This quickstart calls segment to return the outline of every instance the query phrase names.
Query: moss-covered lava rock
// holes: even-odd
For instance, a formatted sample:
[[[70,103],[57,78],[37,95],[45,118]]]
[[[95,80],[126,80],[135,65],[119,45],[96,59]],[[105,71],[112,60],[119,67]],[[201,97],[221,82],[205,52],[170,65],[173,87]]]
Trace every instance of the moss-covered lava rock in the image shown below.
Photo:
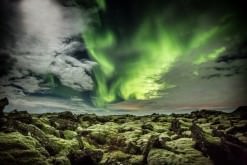
[[[30,114],[24,111],[21,112],[15,111],[8,113],[3,113],[0,117],[1,122],[0,141],[0,164],[6,165],[10,164],[27,165],[45,164],[68,165],[84,164],[87,165],[94,164],[111,165],[161,165],[198,164],[202,165],[221,164],[238,164],[243,165],[247,164],[247,122],[243,116],[244,112],[239,110],[232,113],[227,113],[203,110],[187,114],[171,115],[155,114],[144,116],[123,115],[99,116],[92,114],[85,114],[75,115],[70,112],[38,114]]]

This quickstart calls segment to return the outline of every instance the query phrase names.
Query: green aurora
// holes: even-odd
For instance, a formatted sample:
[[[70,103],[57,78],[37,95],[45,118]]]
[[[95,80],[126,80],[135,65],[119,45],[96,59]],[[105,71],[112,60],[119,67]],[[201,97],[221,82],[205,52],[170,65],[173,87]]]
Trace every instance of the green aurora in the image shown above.
[[[211,8],[210,5],[204,10],[200,11],[195,9],[183,15],[183,13],[178,14],[179,10],[173,3],[159,5],[159,3],[152,5],[147,5],[141,9],[135,9],[136,14],[141,10],[143,14],[139,14],[133,25],[126,25],[126,30],[124,26],[126,23],[121,24],[117,23],[122,19],[121,14],[115,16],[118,20],[114,19],[109,21],[110,2],[103,0],[97,0],[98,7],[97,11],[92,14],[93,19],[90,24],[88,29],[82,34],[90,57],[99,64],[93,71],[96,84],[93,99],[94,105],[101,107],[107,104],[121,100],[132,100],[130,99],[145,100],[160,97],[160,92],[176,86],[163,81],[162,84],[159,80],[165,76],[180,59],[187,58],[195,68],[208,62],[216,60],[219,56],[227,52],[232,46],[232,38],[240,36],[235,30],[238,25],[237,19],[238,15],[229,9],[228,12],[220,13],[215,12],[218,8]],[[155,10],[158,5],[160,10]]]

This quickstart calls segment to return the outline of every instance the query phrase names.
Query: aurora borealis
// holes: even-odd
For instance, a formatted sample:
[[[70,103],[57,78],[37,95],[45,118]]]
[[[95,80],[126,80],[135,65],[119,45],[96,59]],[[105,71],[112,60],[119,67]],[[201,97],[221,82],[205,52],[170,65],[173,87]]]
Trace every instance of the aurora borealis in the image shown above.
[[[169,0],[86,0],[2,0],[0,8],[0,96],[9,98],[10,104],[7,109],[20,109],[35,112],[54,112],[68,110],[77,113],[85,112],[105,114],[110,113],[130,113],[147,114],[154,112],[190,111],[203,108],[233,109],[240,105],[246,105],[247,91],[246,83],[247,73],[246,61],[247,47],[247,39],[246,6],[245,0],[227,0],[223,2],[216,1],[182,0],[173,1]]]
[[[98,165],[120,164],[127,165],[150,165],[175,164],[196,165],[247,164],[247,23],[247,0],[129,0],[0,0],[0,164],[20,164]]]
[[[94,77],[96,82],[94,104],[98,106],[103,106],[108,103],[114,102],[120,100],[146,100],[159,97],[161,91],[171,88],[176,87],[176,85],[167,83],[166,81],[160,82],[161,77],[164,81],[166,73],[170,71],[175,64],[182,59],[187,58],[190,64],[197,67],[209,61],[213,61],[233,47],[233,38],[239,37],[240,42],[244,38],[242,31],[236,31],[239,25],[239,13],[235,12],[234,7],[230,7],[226,4],[225,12],[219,11],[219,4],[211,2],[207,2],[198,5],[198,7],[205,7],[202,9],[191,6],[192,1],[164,2],[160,1],[144,2],[141,5],[139,1],[129,2],[114,2],[110,0],[97,0],[98,10],[93,14],[93,20],[86,32],[82,35],[91,58],[98,63],[98,67],[94,69]],[[128,18],[130,20],[128,25]]]

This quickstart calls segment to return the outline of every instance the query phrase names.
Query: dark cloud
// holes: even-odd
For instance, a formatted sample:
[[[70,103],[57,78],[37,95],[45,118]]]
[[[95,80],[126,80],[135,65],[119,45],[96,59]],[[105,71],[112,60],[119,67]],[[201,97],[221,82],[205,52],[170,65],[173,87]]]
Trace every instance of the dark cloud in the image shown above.
[[[62,4],[63,6],[68,7],[72,7],[76,6],[76,4],[74,0],[55,0],[58,2]]]
[[[239,53],[235,53],[233,54],[229,54],[219,57],[220,58],[216,61],[219,62],[223,62],[230,63],[237,60],[246,60],[247,59],[247,55],[245,54]]]
[[[15,43],[16,36],[15,35],[16,28],[17,26],[19,30],[21,27],[21,25],[19,21],[20,16],[19,11],[18,5],[21,0],[1,0],[0,5],[0,37],[1,35],[0,42],[0,48],[5,48],[9,46],[13,46]]]
[[[88,51],[85,47],[84,42],[82,38],[81,34],[77,34],[66,38],[61,42],[66,45],[71,45],[69,49],[68,49],[64,52],[62,53],[66,53],[65,54],[73,57],[79,60],[91,60],[91,57],[90,59]]]
[[[228,75],[233,75],[242,74],[246,72],[247,71],[247,67],[243,62],[241,66],[241,64],[237,65],[231,65],[216,67],[213,68],[214,70],[220,73],[224,76],[225,75],[230,76]]]
[[[10,72],[14,65],[16,61],[16,59],[12,56],[12,52],[14,51],[10,50],[15,46],[17,37],[16,34],[16,27],[21,28],[21,24],[19,20],[20,17],[19,12],[18,3],[19,5],[20,0],[2,0],[0,3],[0,54],[0,77],[6,75]]]
[[[234,45],[233,51],[232,49],[230,52],[223,55],[218,58],[217,61],[218,63],[223,62],[227,63],[231,63],[238,60],[246,60],[243,62],[247,63],[247,40],[245,40],[240,43],[241,44]]]
[[[13,66],[16,61],[10,54],[10,53],[6,51],[1,51],[0,49],[0,77],[1,77],[9,73],[9,72],[13,67]]]
[[[232,48],[222,55],[216,60],[216,66],[215,66],[210,69],[214,69],[216,73],[208,75],[209,76],[203,77],[209,79],[215,77],[214,74],[221,75],[217,77],[230,77],[238,75],[241,75],[243,83],[246,81],[247,75],[247,40],[245,39],[243,40],[241,42],[241,40],[233,44]]]
[[[214,73],[216,74],[206,75],[208,76],[202,76],[202,79],[206,79],[217,78],[221,77],[222,75],[218,73]]]

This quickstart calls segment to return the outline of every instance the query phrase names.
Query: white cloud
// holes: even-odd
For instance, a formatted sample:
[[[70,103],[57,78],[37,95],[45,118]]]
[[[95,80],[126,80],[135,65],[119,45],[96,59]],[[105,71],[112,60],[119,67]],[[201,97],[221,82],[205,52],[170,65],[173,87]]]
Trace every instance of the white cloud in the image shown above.
[[[54,0],[47,0],[43,1],[37,0],[22,0],[19,4],[20,13],[21,17],[19,29],[15,35],[18,36],[16,49],[12,50],[12,56],[17,60],[12,72],[1,82],[14,83],[31,93],[39,90],[39,82],[35,77],[23,78],[19,78],[26,76],[26,72],[30,72],[36,75],[43,75],[52,73],[58,77],[62,83],[64,85],[80,91],[87,90],[91,90],[93,87],[93,82],[90,76],[86,74],[93,67],[94,63],[89,61],[80,61],[72,57],[66,56],[82,45],[80,42],[73,42],[66,45],[62,44],[63,39],[79,33],[86,27],[87,22],[87,18],[82,18],[82,14],[80,10],[74,7],[65,8]],[[8,82],[10,77],[18,78],[18,80]],[[58,51],[61,55],[56,55]]]
[[[24,97],[16,97],[16,99],[11,99],[9,100],[10,104],[6,107],[5,111],[11,111],[14,109],[22,110],[26,110],[31,113],[36,113],[55,112],[70,111],[74,113],[89,113],[95,109],[91,107],[86,105],[84,102],[74,102],[70,100],[67,100],[55,98],[43,97],[44,98],[30,96],[26,96]]]
[[[83,63],[76,59],[75,58],[64,55],[59,55],[55,57],[53,61],[49,67],[50,72],[58,77],[61,82],[63,85],[68,86],[76,90],[84,91],[85,90],[92,90],[93,88],[93,82],[91,78],[86,72],[86,71],[90,72],[90,71],[95,64],[94,62],[87,61]]]
[[[58,78],[62,84],[78,91],[92,90],[94,84],[91,77],[87,74],[96,63],[89,61],[81,61],[69,55],[78,48],[83,49],[82,43],[77,41],[66,44],[61,43],[65,38],[70,37],[76,34],[80,34],[86,27],[88,19],[82,16],[82,14],[80,10],[74,7],[67,8],[60,5],[54,0],[23,0],[18,3],[20,11],[20,25],[13,28],[19,28],[15,32],[17,46],[15,48],[11,48],[11,57],[15,58],[16,62],[11,72],[0,80],[0,97],[8,97],[11,103],[11,107],[25,110],[26,109],[31,111],[40,110],[39,112],[43,110],[51,111],[56,109],[65,110],[70,110],[80,112],[84,112],[83,109],[91,109],[81,100],[80,102],[68,101],[56,99],[30,96],[29,94],[34,94],[40,91],[49,89],[47,86],[45,87],[41,85],[43,83],[42,76],[48,74],[53,74]]]

